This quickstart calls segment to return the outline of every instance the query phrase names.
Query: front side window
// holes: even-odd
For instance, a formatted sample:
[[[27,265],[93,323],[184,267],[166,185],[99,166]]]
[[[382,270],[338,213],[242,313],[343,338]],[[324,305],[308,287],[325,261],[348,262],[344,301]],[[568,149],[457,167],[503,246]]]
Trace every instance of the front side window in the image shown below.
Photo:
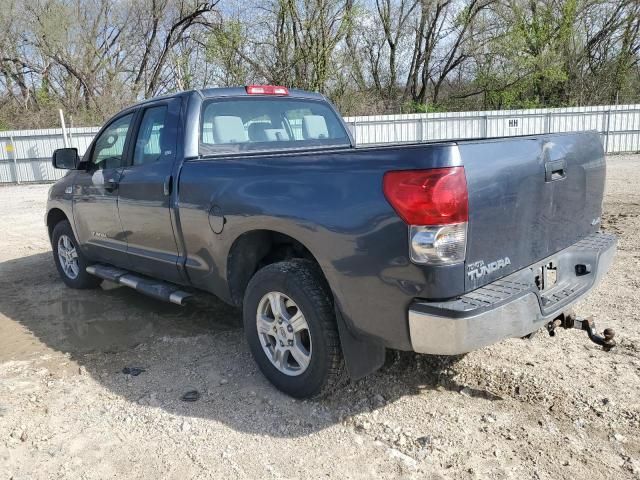
[[[163,105],[146,109],[141,122],[136,141],[133,161],[133,165],[141,165],[154,162],[160,159],[162,155],[171,155],[175,144],[175,136],[173,139],[170,130],[165,127],[167,115],[167,106]]]
[[[205,101],[202,109],[200,133],[200,154],[205,155],[220,153],[259,150],[272,150],[332,146],[350,146],[350,141],[345,129],[335,113],[323,102],[309,100],[286,98],[245,97]]]
[[[96,140],[91,160],[93,167],[99,169],[113,169],[122,167],[124,164],[124,148],[127,135],[133,118],[133,114],[128,114],[116,120],[105,129]]]

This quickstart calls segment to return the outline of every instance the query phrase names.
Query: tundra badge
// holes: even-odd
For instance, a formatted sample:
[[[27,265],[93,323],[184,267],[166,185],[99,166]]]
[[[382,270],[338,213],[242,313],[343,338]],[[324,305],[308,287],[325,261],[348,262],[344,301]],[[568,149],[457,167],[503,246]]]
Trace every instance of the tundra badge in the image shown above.
[[[476,280],[484,276],[492,273],[499,269],[503,268],[511,264],[509,257],[507,257],[485,264],[484,260],[477,261],[472,263],[467,266],[467,274],[472,280]]]

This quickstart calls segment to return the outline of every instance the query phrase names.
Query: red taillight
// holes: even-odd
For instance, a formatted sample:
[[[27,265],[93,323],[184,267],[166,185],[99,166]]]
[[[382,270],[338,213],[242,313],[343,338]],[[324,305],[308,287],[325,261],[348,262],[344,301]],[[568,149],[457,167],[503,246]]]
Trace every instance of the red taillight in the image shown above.
[[[259,85],[251,85],[246,87],[247,94],[254,95],[288,95],[289,93],[287,87],[280,86],[266,85],[263,86]]]
[[[464,222],[468,221],[468,194],[464,167],[450,167],[425,170],[411,170],[391,171],[384,174],[383,187],[384,195],[402,219],[409,225],[443,225]]]

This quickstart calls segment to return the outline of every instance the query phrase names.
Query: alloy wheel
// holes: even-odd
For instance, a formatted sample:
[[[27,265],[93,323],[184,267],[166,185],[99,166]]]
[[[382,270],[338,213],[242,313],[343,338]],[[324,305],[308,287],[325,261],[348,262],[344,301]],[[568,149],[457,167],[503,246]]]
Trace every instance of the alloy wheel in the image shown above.
[[[264,353],[274,366],[281,372],[290,376],[296,376],[302,374],[310,364],[312,352],[312,344],[310,330],[303,313],[296,303],[286,295],[280,292],[270,292],[263,296],[258,306],[256,318],[257,330]]]
[[[78,261],[78,254],[74,243],[68,236],[63,234],[58,238],[58,248],[57,252],[59,261],[63,271],[67,277],[73,280],[77,278],[80,272],[80,269]]]

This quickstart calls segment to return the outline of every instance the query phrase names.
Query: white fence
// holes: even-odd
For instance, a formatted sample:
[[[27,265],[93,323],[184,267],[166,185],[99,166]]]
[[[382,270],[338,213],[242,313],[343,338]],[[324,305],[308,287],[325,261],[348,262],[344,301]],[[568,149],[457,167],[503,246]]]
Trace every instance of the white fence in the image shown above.
[[[401,142],[413,142],[497,137],[592,130],[600,132],[606,152],[611,153],[636,152],[640,151],[640,105],[620,105],[618,106],[576,107],[572,108],[463,112],[352,117],[346,119],[350,126],[358,144],[369,144]]]
[[[46,182],[56,180],[64,175],[66,171],[54,169],[51,163],[51,155],[55,149],[64,147],[62,129],[46,129],[40,130],[0,131],[0,183]],[[67,129],[71,142],[70,146],[78,148],[80,154],[84,153],[99,128],[90,127],[88,128],[73,128]]]
[[[615,106],[581,107],[570,108],[439,113],[351,117],[345,119],[349,124],[358,145],[480,138],[591,130],[598,131],[602,136],[603,144],[607,153],[640,152],[640,105],[620,105]],[[61,128],[48,130],[0,131],[0,183],[11,183],[52,181],[64,175],[64,171],[53,169],[49,160],[54,149],[64,147]],[[76,147],[82,155],[99,128],[69,128],[71,146]]]

